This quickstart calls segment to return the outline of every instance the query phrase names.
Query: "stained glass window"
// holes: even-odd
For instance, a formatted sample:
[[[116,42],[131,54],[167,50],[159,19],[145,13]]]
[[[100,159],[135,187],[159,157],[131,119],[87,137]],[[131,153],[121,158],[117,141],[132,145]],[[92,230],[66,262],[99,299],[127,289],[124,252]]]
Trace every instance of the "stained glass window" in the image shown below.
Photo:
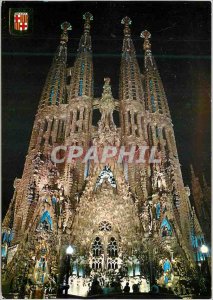
[[[113,237],[112,236],[108,245],[108,253],[109,257],[117,257],[118,255],[118,249],[116,239]]]
[[[99,230],[102,231],[111,231],[112,227],[110,223],[106,221],[102,221],[99,225]]]
[[[100,256],[102,252],[103,247],[101,241],[102,240],[98,237],[96,237],[94,242],[92,246],[93,254],[93,256]]]

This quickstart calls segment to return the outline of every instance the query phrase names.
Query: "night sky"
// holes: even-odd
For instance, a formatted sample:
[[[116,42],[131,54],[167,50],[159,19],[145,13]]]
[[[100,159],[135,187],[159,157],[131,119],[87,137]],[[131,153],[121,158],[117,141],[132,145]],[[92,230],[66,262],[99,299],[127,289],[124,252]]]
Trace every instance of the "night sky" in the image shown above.
[[[68,46],[68,66],[73,64],[83,27],[82,16],[86,11],[92,12],[94,18],[91,31],[93,47],[95,98],[101,95],[104,77],[111,77],[113,96],[118,98],[118,87],[123,31],[122,18],[127,15],[132,19],[132,36],[135,46],[141,71],[143,72],[143,57],[142,40],[139,36],[142,30],[147,29],[152,33],[152,51],[155,56],[167,96],[173,122],[179,156],[185,184],[190,184],[189,169],[190,162],[194,165],[195,170],[200,176],[204,173],[210,185],[211,159],[211,106],[210,102],[211,84],[211,2],[69,2],[2,2],[2,9],[2,195],[2,213],[4,217],[13,193],[13,182],[16,177],[21,178],[34,119],[42,89],[55,51],[60,39],[60,24],[64,21],[69,21],[74,29],[70,32]],[[10,8],[25,7],[33,8],[34,18],[33,34],[26,37],[15,37],[10,35],[8,29]]]

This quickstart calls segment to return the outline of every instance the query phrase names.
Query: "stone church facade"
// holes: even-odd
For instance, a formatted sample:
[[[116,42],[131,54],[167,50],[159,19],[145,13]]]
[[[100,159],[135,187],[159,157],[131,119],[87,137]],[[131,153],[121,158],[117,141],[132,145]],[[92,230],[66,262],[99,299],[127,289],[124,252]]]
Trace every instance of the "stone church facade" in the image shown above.
[[[134,280],[141,285],[141,291],[148,291],[150,286],[157,280],[158,285],[171,289],[176,295],[189,295],[195,293],[192,282],[198,281],[199,275],[196,262],[205,256],[198,250],[206,241],[195,211],[189,200],[190,190],[184,185],[177,150],[172,122],[167,100],[158,69],[151,50],[150,33],[146,30],[142,32],[144,55],[144,66],[142,75],[137,59],[130,28],[131,21],[127,16],[122,20],[124,34],[121,58],[119,89],[119,100],[113,97],[109,78],[104,78],[102,95],[98,98],[94,98],[93,89],[93,69],[92,46],[90,31],[93,17],[89,12],[83,15],[84,27],[75,61],[72,67],[67,67],[67,53],[68,31],[72,28],[68,22],[62,23],[62,35],[44,86],[35,120],[22,178],[16,178],[14,184],[14,194],[2,226],[2,276],[3,292],[16,296],[29,298],[50,297],[63,292],[69,283],[69,292],[75,279],[84,280],[89,284],[91,278],[103,277],[105,281],[121,280]],[[86,150],[93,146],[100,150],[107,146],[121,146],[130,151],[131,146],[138,148],[142,146],[156,147],[157,155],[162,158],[160,163],[138,163],[123,161],[118,164],[114,156],[103,163],[90,160],[85,163],[76,159],[55,164],[51,159],[51,153],[54,148],[60,146],[79,146]],[[97,123],[93,126],[94,115],[98,110],[101,116]],[[66,251],[70,245],[74,251],[70,257]],[[58,151],[58,158],[64,158],[64,151]]]

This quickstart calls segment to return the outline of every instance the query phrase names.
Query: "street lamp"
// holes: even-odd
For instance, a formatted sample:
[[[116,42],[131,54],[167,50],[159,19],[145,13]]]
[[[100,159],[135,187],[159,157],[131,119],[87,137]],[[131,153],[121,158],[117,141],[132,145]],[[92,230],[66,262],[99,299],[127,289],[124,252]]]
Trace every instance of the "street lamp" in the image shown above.
[[[69,293],[68,292],[69,287],[68,283],[70,270],[70,258],[71,256],[74,252],[74,248],[70,245],[69,245],[66,250],[67,258],[67,266],[66,277],[66,281],[65,294]]]
[[[207,254],[209,250],[207,246],[204,244],[200,247],[201,254],[202,253],[203,254]]]
[[[200,250],[204,257],[204,260],[202,264],[201,262],[201,269],[203,264],[203,270],[201,270],[204,275],[205,281],[206,291],[208,294],[211,289],[211,275],[208,263],[208,259],[207,255],[209,251],[209,249],[204,243],[200,248]]]

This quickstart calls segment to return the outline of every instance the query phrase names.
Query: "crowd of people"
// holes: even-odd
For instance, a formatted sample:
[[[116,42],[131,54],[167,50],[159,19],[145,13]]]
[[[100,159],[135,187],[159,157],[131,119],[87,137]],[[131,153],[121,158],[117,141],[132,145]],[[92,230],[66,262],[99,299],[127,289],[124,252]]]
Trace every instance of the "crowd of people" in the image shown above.
[[[91,286],[88,296],[100,294],[108,295],[109,294],[114,294],[119,293],[117,294],[123,293],[127,294],[130,293],[130,287],[129,282],[126,282],[126,284],[124,288],[122,288],[122,286],[120,282],[118,281],[113,281],[111,284],[107,283],[106,286],[102,287],[97,279],[94,279]],[[139,293],[139,285],[137,284],[133,284],[132,289],[133,289],[133,293]]]
[[[146,287],[146,284],[142,282],[140,278],[130,278],[132,277],[122,278],[116,277],[112,278],[101,276],[96,276],[85,278],[76,276],[71,279],[69,283],[69,289],[68,294],[72,295],[87,296],[103,295],[103,297],[111,294],[128,294],[132,293],[137,294],[141,293],[162,294],[160,293],[167,294],[173,294],[171,288],[159,286],[156,280],[150,286],[148,282]]]
[[[88,295],[89,296],[101,294],[105,295],[112,294],[119,294],[123,293],[128,294],[131,292],[135,293],[139,293],[140,291],[140,283],[130,283],[129,281],[123,282],[118,279],[111,282],[108,282],[105,284],[103,286],[101,280],[94,278],[91,285]]]

